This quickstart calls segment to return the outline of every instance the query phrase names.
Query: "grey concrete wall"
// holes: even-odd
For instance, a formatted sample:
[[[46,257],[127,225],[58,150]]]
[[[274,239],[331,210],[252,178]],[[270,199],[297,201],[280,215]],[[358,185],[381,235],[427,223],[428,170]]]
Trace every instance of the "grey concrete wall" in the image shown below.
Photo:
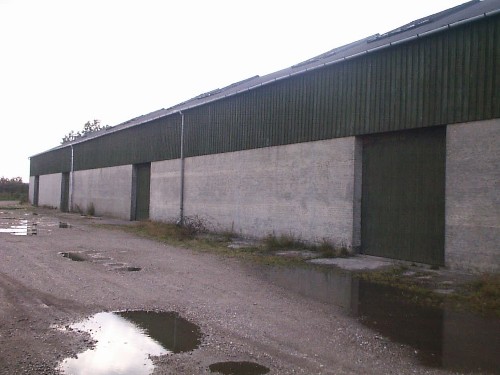
[[[31,204],[34,204],[34,192],[35,194],[34,188],[35,180],[35,176],[30,176],[29,180],[29,184],[28,199]]]
[[[129,220],[131,215],[132,173],[132,165],[121,166],[88,170],[74,172],[73,189],[73,211],[77,211],[79,206],[81,211],[86,212],[92,203],[93,204],[96,215],[110,216]]]
[[[39,206],[46,206],[56,208],[60,208],[61,192],[61,185],[62,173],[55,173],[57,174],[41,175],[39,178],[39,200],[38,202]]]
[[[500,272],[500,119],[488,121],[451,125],[447,127],[446,185],[445,222],[446,227],[445,242],[445,261],[447,266],[454,268]]]
[[[361,138],[356,138],[354,145],[354,177],[353,204],[353,226],[352,247],[359,252],[361,248],[361,218],[362,184],[362,142]]]
[[[155,221],[174,222],[179,219],[180,211],[180,160],[176,159],[151,163],[150,203],[150,218]]]
[[[185,216],[197,215],[217,229],[222,230],[232,230],[244,235],[261,237],[268,234],[287,235],[292,234],[298,238],[309,241],[320,241],[324,239],[334,243],[350,246],[356,235],[353,231],[355,190],[354,188],[355,137],[345,138],[289,145],[190,158],[186,159],[185,178]],[[173,170],[166,167],[166,162],[163,180],[165,189],[169,189],[172,199],[177,183]],[[174,205],[165,208],[165,217],[175,212]],[[153,189],[159,189],[159,179]],[[155,217],[161,216],[155,212]]]

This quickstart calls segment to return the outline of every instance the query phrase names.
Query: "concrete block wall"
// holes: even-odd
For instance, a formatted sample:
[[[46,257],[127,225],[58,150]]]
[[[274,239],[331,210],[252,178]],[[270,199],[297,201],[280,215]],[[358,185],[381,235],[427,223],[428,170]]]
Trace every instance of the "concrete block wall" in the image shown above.
[[[478,270],[485,271],[500,272],[500,119],[495,120],[451,125],[447,127],[446,184],[445,219],[445,265],[452,268],[460,268],[473,271]]]
[[[326,240],[336,244],[351,246],[353,241],[354,202],[355,137],[336,139],[220,154],[189,158],[185,159],[185,216],[197,215],[218,230],[231,230],[244,235],[260,237],[270,234],[281,235],[293,235],[297,238],[309,241],[319,241]],[[174,177],[164,177],[174,183],[174,188],[178,185]]]
[[[180,216],[180,158],[174,160],[170,160],[155,162],[151,163],[150,201],[150,218],[155,221],[170,222],[176,222]]]
[[[356,138],[354,142],[354,155],[353,176],[354,180],[353,185],[353,224],[352,247],[358,251],[361,249],[361,218],[362,184],[362,157],[363,155],[362,142],[361,138]]]
[[[78,171],[74,172],[73,185],[73,205],[72,210],[75,211],[79,208],[85,213],[91,204],[94,206],[95,214],[101,216],[107,216],[130,220],[131,214],[132,186],[132,165],[121,166],[88,170]]]
[[[188,158],[185,161],[184,216],[199,216],[213,230],[231,230],[244,235],[262,237],[271,234],[279,235],[283,234],[309,241],[327,240],[336,244],[358,247],[361,243],[360,233],[362,170],[362,144],[354,137],[343,138]],[[475,271],[500,272],[500,193],[500,119],[487,121],[450,125],[447,129],[446,163],[445,234],[445,263],[448,268]],[[73,211],[78,205],[84,212],[93,203],[97,215],[111,216],[128,220],[131,216],[133,189],[133,165],[73,172]],[[158,221],[174,222],[179,218],[180,186],[180,159],[151,162],[150,219]],[[60,207],[62,173],[39,176],[39,206]],[[35,176],[30,176],[29,200],[33,203]]]
[[[62,173],[54,173],[56,174],[41,175],[39,178],[39,195],[38,206],[46,206],[54,208],[60,208],[61,198],[61,185]],[[34,177],[33,182],[34,184]]]

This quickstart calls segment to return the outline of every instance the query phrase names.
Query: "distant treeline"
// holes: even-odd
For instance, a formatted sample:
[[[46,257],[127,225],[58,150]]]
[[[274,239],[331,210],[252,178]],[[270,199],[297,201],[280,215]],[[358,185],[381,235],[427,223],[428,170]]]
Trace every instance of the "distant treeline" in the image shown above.
[[[10,178],[0,177],[0,200],[18,200],[22,202],[28,202],[28,196],[29,184],[23,182],[21,177]]]

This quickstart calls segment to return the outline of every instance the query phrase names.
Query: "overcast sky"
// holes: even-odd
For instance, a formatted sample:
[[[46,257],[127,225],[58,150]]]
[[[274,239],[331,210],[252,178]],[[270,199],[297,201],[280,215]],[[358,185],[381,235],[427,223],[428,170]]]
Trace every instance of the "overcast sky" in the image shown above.
[[[59,145],[62,137],[71,130],[80,130],[87,120],[100,119],[103,125],[116,125],[131,118],[162,108],[166,108],[204,92],[256,75],[263,75],[287,67],[334,48],[376,33],[383,33],[414,20],[462,3],[462,0],[372,1],[336,1],[254,0],[250,1],[194,0],[0,0],[0,119],[1,123],[0,176],[11,177],[21,176],[27,182],[29,174],[29,156]]]

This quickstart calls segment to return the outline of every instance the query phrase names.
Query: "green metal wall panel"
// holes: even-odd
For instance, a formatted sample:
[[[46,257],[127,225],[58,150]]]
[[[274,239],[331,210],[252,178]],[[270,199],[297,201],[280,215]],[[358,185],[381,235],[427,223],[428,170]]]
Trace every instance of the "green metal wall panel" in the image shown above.
[[[185,150],[188,157],[349,136],[428,127],[500,117],[500,16],[495,15],[345,61],[274,82],[255,89],[183,111],[185,115]],[[75,170],[148,162],[176,158],[180,156],[180,114],[174,114],[167,117],[107,135],[75,145]],[[56,150],[32,158],[31,175],[36,175],[70,170],[69,152]]]
[[[74,145],[74,170],[83,170],[87,169],[108,167],[120,165],[136,164],[160,160],[176,159],[180,157],[180,125],[181,119],[179,115],[152,121],[144,125],[132,127],[118,132],[112,133]]]
[[[445,126],[366,136],[363,140],[362,228],[362,251],[366,254],[439,265],[444,265],[444,235],[446,132]]]
[[[296,76],[232,97],[188,111],[187,127],[191,130],[186,139],[187,156],[191,156],[349,136],[434,126],[500,117],[500,104],[498,80],[498,63],[500,55],[500,17],[496,16],[404,44],[369,54],[346,62]]]
[[[71,147],[67,147],[59,149],[50,151],[45,153],[34,156],[30,158],[30,176],[42,175],[56,173],[66,172],[70,172],[71,168]]]

